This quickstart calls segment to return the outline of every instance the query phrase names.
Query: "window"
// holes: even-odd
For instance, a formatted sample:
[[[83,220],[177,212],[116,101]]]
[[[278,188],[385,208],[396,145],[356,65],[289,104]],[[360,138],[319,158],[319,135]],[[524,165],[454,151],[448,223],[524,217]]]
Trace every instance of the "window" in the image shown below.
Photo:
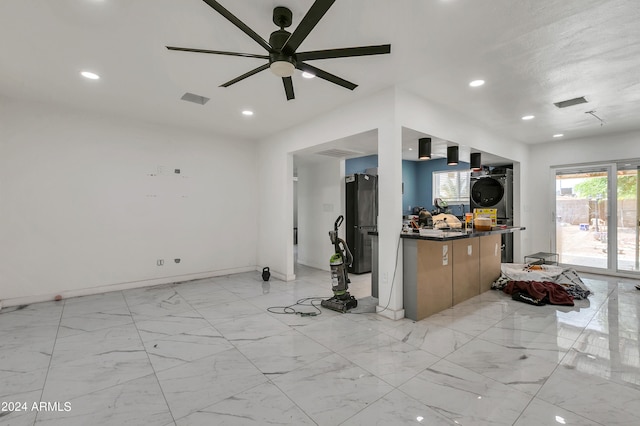
[[[470,171],[439,171],[437,172],[433,172],[433,198],[441,198],[449,204],[469,204],[470,176]]]

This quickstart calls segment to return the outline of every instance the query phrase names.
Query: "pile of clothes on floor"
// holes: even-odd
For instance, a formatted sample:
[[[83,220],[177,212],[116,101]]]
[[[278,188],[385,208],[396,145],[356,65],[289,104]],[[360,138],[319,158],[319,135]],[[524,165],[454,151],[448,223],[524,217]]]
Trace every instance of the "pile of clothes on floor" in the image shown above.
[[[539,306],[547,304],[574,306],[574,300],[586,299],[591,292],[578,275],[574,269],[554,265],[524,264],[501,264],[501,276],[492,285],[492,289],[501,290],[510,295],[515,300],[530,304]]]

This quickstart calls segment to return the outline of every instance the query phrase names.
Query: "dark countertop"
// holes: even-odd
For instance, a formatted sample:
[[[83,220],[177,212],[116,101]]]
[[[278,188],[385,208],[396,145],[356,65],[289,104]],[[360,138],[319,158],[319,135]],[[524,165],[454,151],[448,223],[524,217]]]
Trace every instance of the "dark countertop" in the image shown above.
[[[417,233],[410,232],[408,233],[401,233],[401,238],[440,241],[445,241],[466,238],[478,237],[495,234],[512,233],[512,232],[526,229],[525,227],[515,226],[509,226],[505,228],[500,228],[498,227],[494,228],[490,231],[473,231],[469,232],[451,231],[444,231],[443,236],[422,236]]]

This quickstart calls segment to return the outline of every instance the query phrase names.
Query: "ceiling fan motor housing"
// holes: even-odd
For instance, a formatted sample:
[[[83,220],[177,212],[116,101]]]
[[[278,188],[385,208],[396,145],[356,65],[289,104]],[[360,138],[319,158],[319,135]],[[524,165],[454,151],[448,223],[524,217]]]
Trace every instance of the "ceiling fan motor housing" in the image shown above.
[[[287,62],[293,65],[294,70],[297,64],[296,60],[295,55],[290,55],[284,52],[280,51],[291,35],[288,31],[282,30],[279,30],[272,32],[269,38],[269,43],[273,49],[273,52],[269,53],[269,66],[276,62]],[[273,71],[278,75],[282,76],[271,67],[272,71]],[[289,72],[285,73],[291,75]]]
[[[283,29],[272,32],[269,39],[269,43],[274,50],[280,51],[287,41],[292,34]]]
[[[284,29],[280,29],[273,32],[270,36],[269,43],[274,50],[269,55],[269,61],[270,67],[275,74],[281,76],[290,76],[295,68],[297,64],[294,54],[289,54],[280,51],[290,37],[290,33]],[[275,67],[285,67],[282,71],[278,71]],[[292,65],[282,64],[284,62]],[[277,63],[276,66],[272,64]]]

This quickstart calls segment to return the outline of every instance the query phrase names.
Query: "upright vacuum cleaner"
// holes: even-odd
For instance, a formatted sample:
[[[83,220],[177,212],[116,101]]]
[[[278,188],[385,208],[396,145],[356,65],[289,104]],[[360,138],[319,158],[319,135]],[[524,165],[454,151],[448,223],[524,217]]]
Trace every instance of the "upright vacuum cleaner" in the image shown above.
[[[335,253],[331,256],[330,261],[332,288],[334,296],[329,299],[321,301],[321,306],[336,311],[344,313],[351,309],[357,307],[357,300],[348,291],[348,283],[350,283],[347,268],[353,261],[353,257],[345,241],[338,237],[338,228],[342,223],[344,218],[341,214],[334,223],[334,230],[329,232],[331,242],[334,246]]]

